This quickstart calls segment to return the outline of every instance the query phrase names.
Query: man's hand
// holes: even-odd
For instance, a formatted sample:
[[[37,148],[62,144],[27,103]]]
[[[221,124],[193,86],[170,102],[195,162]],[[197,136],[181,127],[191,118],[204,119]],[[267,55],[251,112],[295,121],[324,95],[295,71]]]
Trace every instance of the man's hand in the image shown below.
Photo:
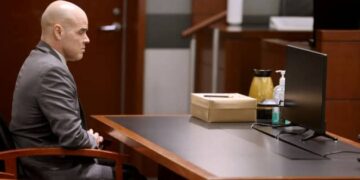
[[[99,133],[93,131],[93,129],[90,129],[87,131],[88,133],[89,134],[95,138],[97,145],[98,148],[102,147],[101,146],[102,141],[103,143],[103,137],[99,135]]]

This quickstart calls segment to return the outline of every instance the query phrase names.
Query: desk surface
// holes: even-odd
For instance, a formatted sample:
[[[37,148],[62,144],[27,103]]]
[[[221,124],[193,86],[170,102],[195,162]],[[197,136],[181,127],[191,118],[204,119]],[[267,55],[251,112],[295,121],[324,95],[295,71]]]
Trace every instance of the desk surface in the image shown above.
[[[250,128],[250,124],[242,123],[207,123],[197,119],[193,118],[188,115],[178,116],[93,116],[96,120],[96,125],[101,131],[106,133],[133,148],[137,151],[147,156],[160,164],[189,179],[231,179],[231,178],[242,179],[280,178],[281,179],[314,178],[327,179],[331,178],[346,179],[352,178],[356,179],[360,179],[360,164],[356,159],[360,154],[347,154],[347,156],[332,156],[331,159],[325,158],[269,136]],[[356,149],[360,151],[360,147]]]

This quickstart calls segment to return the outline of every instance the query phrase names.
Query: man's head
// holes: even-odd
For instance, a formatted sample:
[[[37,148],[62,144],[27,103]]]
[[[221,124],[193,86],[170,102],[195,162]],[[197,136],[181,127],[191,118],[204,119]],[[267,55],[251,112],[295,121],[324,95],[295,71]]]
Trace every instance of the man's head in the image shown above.
[[[90,41],[86,33],[88,29],[88,22],[87,17],[84,11],[79,7],[72,3],[65,1],[54,1],[47,7],[43,14],[41,19],[41,23],[42,31],[41,40],[46,42],[53,48],[63,55],[67,61],[74,61],[81,60],[85,51],[85,45],[90,42]]]

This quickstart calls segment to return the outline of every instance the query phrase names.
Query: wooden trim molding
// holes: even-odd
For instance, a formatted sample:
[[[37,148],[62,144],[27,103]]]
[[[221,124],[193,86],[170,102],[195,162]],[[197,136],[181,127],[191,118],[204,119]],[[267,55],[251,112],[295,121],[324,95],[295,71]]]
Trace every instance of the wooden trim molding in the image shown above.
[[[338,140],[348,144],[350,144],[356,147],[360,148],[360,143],[357,142],[346,138],[338,135],[334,133],[328,132],[326,133],[330,135],[333,137],[337,138]]]
[[[125,72],[125,87],[123,106],[123,113],[130,114],[141,114],[143,111],[143,104],[144,64],[145,38],[146,10],[146,4],[145,0],[127,0],[128,11],[127,16],[126,38]]]
[[[206,27],[207,27],[221,20],[226,17],[226,12],[228,11],[223,11],[210,17],[204,20],[199,23],[194,25],[187,29],[182,32],[182,36],[185,37],[192,35]]]
[[[356,41],[360,41],[360,30],[319,30],[316,32],[316,36],[318,39],[318,41]]]

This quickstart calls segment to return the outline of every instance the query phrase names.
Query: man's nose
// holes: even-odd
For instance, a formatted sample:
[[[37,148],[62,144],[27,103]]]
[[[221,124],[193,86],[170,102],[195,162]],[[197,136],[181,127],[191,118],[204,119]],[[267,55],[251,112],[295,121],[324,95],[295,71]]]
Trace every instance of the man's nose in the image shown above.
[[[87,44],[90,43],[90,40],[88,36],[86,34],[85,36],[85,40],[83,41]]]

